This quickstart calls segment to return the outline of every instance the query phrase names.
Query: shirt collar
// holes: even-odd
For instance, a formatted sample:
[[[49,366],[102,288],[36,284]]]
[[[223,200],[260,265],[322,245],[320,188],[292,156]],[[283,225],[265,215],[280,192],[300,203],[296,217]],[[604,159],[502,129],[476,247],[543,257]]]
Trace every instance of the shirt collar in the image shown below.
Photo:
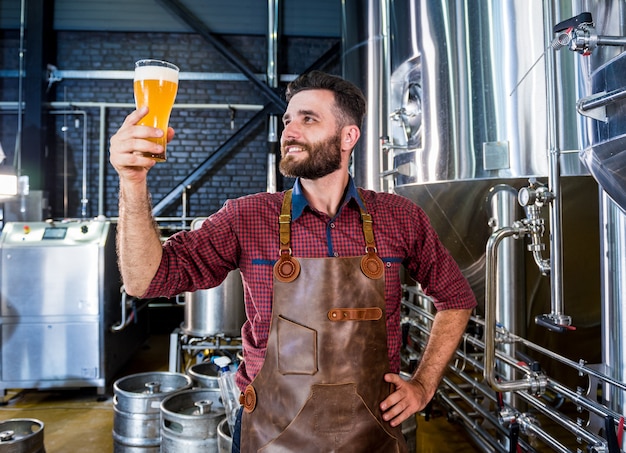
[[[309,206],[308,202],[303,192],[300,181],[300,178],[297,178],[293,187],[292,200],[292,221],[295,221],[304,211],[305,207]],[[341,205],[342,207],[352,199],[354,199],[363,210],[366,210],[364,204],[360,196],[352,177],[349,177],[349,179],[345,197]]]

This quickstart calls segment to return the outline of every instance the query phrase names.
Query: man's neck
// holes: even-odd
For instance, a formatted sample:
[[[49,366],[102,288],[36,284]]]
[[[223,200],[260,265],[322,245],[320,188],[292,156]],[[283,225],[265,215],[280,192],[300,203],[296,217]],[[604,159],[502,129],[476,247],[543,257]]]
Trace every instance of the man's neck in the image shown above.
[[[349,177],[348,172],[336,172],[321,178],[315,180],[305,179],[300,179],[303,193],[309,204],[314,209],[325,213],[331,218],[336,215],[343,200],[345,189],[348,183]]]

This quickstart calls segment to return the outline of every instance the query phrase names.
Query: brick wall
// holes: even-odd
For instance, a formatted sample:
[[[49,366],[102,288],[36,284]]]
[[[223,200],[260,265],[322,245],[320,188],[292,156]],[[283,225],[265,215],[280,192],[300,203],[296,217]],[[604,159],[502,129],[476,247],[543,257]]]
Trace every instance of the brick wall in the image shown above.
[[[113,80],[77,78],[62,80],[53,84],[48,101],[75,103],[99,103],[93,107],[75,107],[86,114],[87,142],[83,143],[84,114],[57,114],[50,118],[48,165],[52,166],[50,188],[53,217],[81,217],[84,180],[87,187],[85,208],[87,217],[98,215],[100,174],[104,174],[104,215],[111,217],[117,216],[117,175],[108,162],[108,139],[115,132],[131,109],[107,106],[114,103],[133,103],[132,80]],[[236,73],[240,72],[201,37],[193,34],[77,32],[59,32],[57,61],[52,63],[60,70],[132,70],[135,60],[148,57],[165,59],[176,63],[183,72]],[[256,113],[252,111],[236,111],[235,126],[232,130],[229,110],[186,109],[177,107],[173,112],[169,123],[178,133],[168,147],[168,162],[156,165],[150,173],[150,188],[155,205]],[[265,124],[261,125],[188,192],[188,216],[193,217],[205,216],[219,209],[226,199],[266,190],[268,144]],[[181,106],[188,104],[266,104],[267,100],[250,81],[199,81],[181,80],[176,102]],[[280,73],[295,74],[302,72],[335,43],[334,39],[288,38],[281,43]],[[251,66],[255,73],[264,73],[266,58],[266,39],[258,36],[228,36],[223,38],[229,47]],[[0,140],[8,157],[12,162],[18,112],[5,109],[0,117]],[[19,44],[17,32],[3,31],[0,52],[1,70],[18,69],[17,49]],[[17,100],[17,79],[8,77],[0,80],[0,101],[12,102]],[[104,169],[99,165],[101,112],[99,104],[107,104],[105,121],[106,139]],[[163,216],[181,216],[182,202],[173,204]],[[293,182],[280,179],[280,184],[287,187]],[[327,71],[337,73],[338,63]],[[83,175],[83,165],[88,171]]]

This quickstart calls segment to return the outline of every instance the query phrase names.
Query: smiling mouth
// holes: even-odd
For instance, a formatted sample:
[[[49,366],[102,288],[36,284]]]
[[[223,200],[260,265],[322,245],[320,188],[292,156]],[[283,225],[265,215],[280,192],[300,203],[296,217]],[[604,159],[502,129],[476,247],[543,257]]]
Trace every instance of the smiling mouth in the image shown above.
[[[301,144],[293,143],[288,143],[283,145],[282,150],[282,155],[284,156],[301,153],[306,151],[307,150],[305,146]]]

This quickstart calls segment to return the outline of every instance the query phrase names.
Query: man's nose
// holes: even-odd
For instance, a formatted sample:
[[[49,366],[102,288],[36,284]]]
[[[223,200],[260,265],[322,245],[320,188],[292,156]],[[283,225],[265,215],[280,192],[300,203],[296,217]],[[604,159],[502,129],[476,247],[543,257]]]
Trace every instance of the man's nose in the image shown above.
[[[283,141],[284,140],[290,140],[297,139],[299,136],[299,131],[295,124],[291,122],[285,125],[284,124],[283,130],[281,136]]]

